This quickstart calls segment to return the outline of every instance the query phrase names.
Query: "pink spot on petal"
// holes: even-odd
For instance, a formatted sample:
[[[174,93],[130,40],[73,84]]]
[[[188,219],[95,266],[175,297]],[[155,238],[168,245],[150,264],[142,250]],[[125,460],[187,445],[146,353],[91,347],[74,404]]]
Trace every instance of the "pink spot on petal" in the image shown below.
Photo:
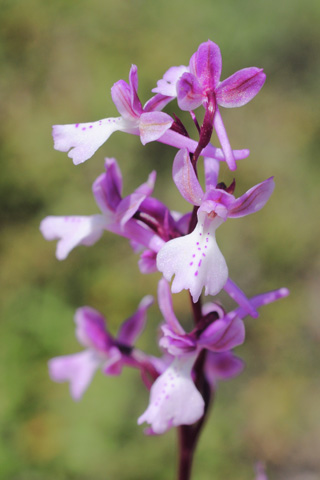
[[[198,267],[200,267],[202,262],[202,260],[200,260],[198,264]]]
[[[196,245],[199,245],[199,242],[197,242]]]
[[[83,127],[82,129],[83,131],[86,130],[86,127]]]
[[[89,129],[90,127],[90,129],[94,127],[91,125],[90,125]]]
[[[197,276],[198,276],[198,271],[196,271],[194,275]]]
[[[79,123],[78,122],[75,126],[75,128],[78,128],[79,127]]]
[[[193,264],[193,262],[189,262],[191,263],[188,265],[192,266]]]
[[[193,259],[196,255],[194,254],[192,255]]]

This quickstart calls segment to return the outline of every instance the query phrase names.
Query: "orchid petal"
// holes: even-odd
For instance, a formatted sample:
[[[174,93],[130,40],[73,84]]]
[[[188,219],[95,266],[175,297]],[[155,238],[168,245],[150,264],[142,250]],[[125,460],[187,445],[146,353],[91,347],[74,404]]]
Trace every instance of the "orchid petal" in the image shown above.
[[[184,329],[183,329],[175,315],[173,307],[172,298],[169,285],[167,281],[163,277],[158,284],[158,300],[159,308],[166,322],[171,328],[174,332],[180,335],[184,335],[185,333]]]
[[[131,102],[132,108],[134,112],[136,115],[140,115],[142,112],[142,106],[139,98],[137,94],[138,86],[138,78],[137,67],[136,65],[132,65],[129,74],[129,79],[131,98]]]
[[[266,76],[262,69],[255,67],[250,67],[238,71],[220,83],[216,91],[216,98],[219,105],[227,108],[240,107],[246,104],[256,96],[265,82]]]
[[[231,352],[222,352],[216,353],[208,350],[206,358],[205,370],[206,376],[210,384],[213,385],[215,384],[217,380],[226,380],[231,378],[237,375],[242,371],[244,367],[244,361],[237,357]]]
[[[123,118],[130,121],[138,119],[139,115],[134,110],[132,104],[132,88],[123,80],[119,80],[113,85],[111,89],[111,93],[112,99],[118,111]]]
[[[163,335],[159,342],[159,346],[164,349],[170,354],[175,357],[184,356],[193,352],[197,351],[197,343],[196,339],[192,336],[188,334],[179,334],[174,331],[171,327],[164,323],[161,328]]]
[[[164,75],[162,79],[157,82],[157,87],[151,90],[152,92],[161,94],[167,96],[176,97],[177,95],[176,85],[179,79],[184,73],[189,71],[189,67],[182,65],[180,66],[174,66],[168,69]]]
[[[148,295],[142,299],[136,312],[121,325],[117,338],[118,341],[127,345],[133,345],[133,344],[144,328],[146,321],[146,313],[148,308],[152,305],[154,300],[152,296]]]
[[[132,194],[122,199],[117,208],[117,218],[121,219],[120,224],[123,225],[131,218],[132,218],[139,208],[141,204],[146,198],[146,197],[150,196],[153,190],[156,178],[156,173],[154,170],[149,176],[147,182],[138,187]]]
[[[217,217],[213,220],[208,219],[206,213],[198,214],[198,222],[193,232],[186,236],[174,239],[164,244],[157,257],[157,267],[163,274],[166,280],[170,281],[172,276],[175,275],[171,289],[173,293],[177,293],[184,289],[188,289],[193,297],[193,301],[197,303],[203,287],[205,287],[205,295],[215,295],[220,292],[228,278],[228,269],[224,258],[217,245],[215,237],[215,230],[221,224],[222,220]]]
[[[209,40],[200,45],[196,53],[192,55],[189,65],[190,71],[193,74],[198,78],[204,90],[209,89],[213,91],[216,87],[220,79],[222,67],[222,61],[220,49],[217,44]]]
[[[214,352],[218,352],[230,350],[244,342],[245,336],[245,330],[243,322],[237,315],[233,314],[231,317],[227,315],[221,319],[219,319],[210,324],[201,334],[198,340],[198,344]]]
[[[151,388],[149,405],[146,411],[139,417],[138,422],[139,425],[145,422],[150,424],[154,433],[160,434],[173,427],[181,425],[189,425],[194,423],[202,417],[204,410],[204,400],[192,381],[191,374],[191,370],[197,355],[186,357],[176,358],[169,367],[154,383]]]
[[[145,104],[142,110],[146,113],[152,111],[161,111],[172,99],[172,97],[159,94],[156,94],[156,95],[150,98]]]
[[[105,161],[106,172],[100,175],[95,181],[92,188],[93,192],[96,202],[103,213],[115,212],[116,209],[121,200],[122,190],[122,178],[121,171],[117,162],[114,158],[107,158]]]
[[[146,251],[143,251],[138,262],[138,265],[141,273],[146,274],[148,274],[153,273],[157,271],[156,260],[156,254],[154,251],[148,250],[144,250]]]
[[[78,340],[83,346],[107,353],[111,345],[114,343],[112,338],[106,330],[106,325],[105,318],[95,309],[86,306],[76,310],[75,316],[76,330],[76,336]]]
[[[100,360],[94,352],[90,350],[85,350],[85,351],[72,355],[62,356],[51,359],[48,363],[50,376],[53,381],[60,382],[70,381],[70,391],[71,395],[74,400],[79,400],[91,382],[92,379],[95,372],[100,366]]]
[[[188,111],[193,110],[197,108],[202,104],[204,99],[202,87],[198,80],[193,74],[189,73],[184,73],[177,83],[177,99],[180,110]]]
[[[229,217],[241,217],[258,211],[263,208],[266,203],[270,197],[273,191],[275,186],[274,181],[272,176],[270,178],[248,190],[247,192],[236,200],[233,205],[229,212]]]
[[[121,374],[124,363],[123,356],[119,350],[118,347],[114,346],[109,349],[108,354],[108,358],[104,363],[102,369],[103,373],[106,375],[117,376]]]
[[[191,163],[189,154],[186,148],[181,150],[179,150],[174,159],[172,172],[173,174],[173,179],[179,191],[185,200],[189,202],[194,205],[200,205],[204,194],[196,175],[193,167]]]
[[[72,249],[81,244],[83,245],[90,246],[97,242],[100,238],[104,230],[107,226],[107,220],[101,215],[94,215],[90,216],[49,216],[42,220],[40,227],[41,232],[46,240],[51,240],[60,239],[58,242],[56,252],[56,256],[58,260],[64,260],[68,255]]]
[[[82,163],[92,157],[98,148],[116,131],[124,131],[128,128],[128,124],[120,117],[116,118],[109,118],[100,120],[95,122],[87,123],[63,125],[54,125],[52,134],[54,141],[54,148],[57,150],[68,153],[69,158],[72,158],[75,165]]]
[[[157,140],[172,126],[173,120],[169,115],[163,112],[147,112],[141,114],[139,122],[139,127],[141,143],[144,145],[150,142]]]

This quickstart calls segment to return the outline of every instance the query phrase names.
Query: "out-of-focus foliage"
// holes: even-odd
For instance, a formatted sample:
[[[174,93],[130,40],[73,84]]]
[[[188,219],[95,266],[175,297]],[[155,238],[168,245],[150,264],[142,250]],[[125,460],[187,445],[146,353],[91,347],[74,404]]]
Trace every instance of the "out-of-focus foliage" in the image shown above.
[[[223,57],[223,78],[244,66],[264,66],[268,79],[257,99],[239,110],[222,111],[233,148],[250,147],[252,155],[241,164],[237,177],[236,195],[274,174],[277,188],[264,210],[247,218],[228,222],[218,231],[218,241],[230,267],[231,276],[250,295],[281,286],[290,287],[291,297],[262,310],[259,320],[247,319],[247,343],[236,351],[248,363],[245,372],[236,380],[220,385],[215,406],[199,445],[194,467],[197,480],[253,478],[252,464],[259,459],[267,461],[270,479],[315,480],[320,476],[319,283],[319,223],[318,219],[320,162],[319,155],[319,35],[320,3],[316,0],[228,0],[160,0],[89,0],[2,0],[0,7],[0,137],[1,141],[0,210],[1,233],[0,416],[0,479],[13,480],[142,480],[172,478],[175,465],[175,432],[159,437],[145,437],[135,421],[147,405],[147,395],[135,371],[125,371],[121,377],[112,379],[98,375],[80,403],[74,405],[66,386],[50,382],[45,362],[53,356],[75,352],[79,348],[74,337],[73,313],[76,307],[88,304],[106,314],[112,331],[133,312],[143,294],[155,294],[158,275],[140,276],[136,261],[126,241],[106,233],[94,248],[79,247],[61,264],[54,258],[54,245],[43,240],[38,229],[39,221],[48,214],[88,214],[97,212],[91,193],[91,184],[102,171],[104,156],[116,156],[124,172],[126,193],[146,179],[147,174],[156,167],[158,174],[156,193],[174,208],[186,208],[169,180],[174,150],[159,144],[142,147],[137,137],[117,133],[86,163],[76,168],[66,154],[53,151],[51,135],[52,123],[73,123],[118,115],[109,95],[112,84],[120,78],[126,79],[132,62],[139,66],[141,99],[145,100],[168,66],[185,64],[201,42],[211,39],[220,45]],[[150,311],[148,328],[139,345],[157,354],[154,338],[160,318],[156,305]],[[182,294],[175,299],[181,322],[185,313],[186,295]],[[226,184],[233,179],[225,167],[221,171]]]

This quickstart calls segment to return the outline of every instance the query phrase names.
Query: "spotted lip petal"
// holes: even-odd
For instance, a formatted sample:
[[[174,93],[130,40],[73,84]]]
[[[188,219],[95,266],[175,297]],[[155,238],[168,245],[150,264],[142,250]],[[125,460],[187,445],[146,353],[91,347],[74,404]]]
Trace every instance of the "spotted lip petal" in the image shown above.
[[[115,118],[107,118],[94,122],[63,125],[55,125],[52,132],[54,143],[54,148],[59,151],[68,152],[68,156],[72,159],[74,164],[77,165],[91,158],[101,145],[106,142],[109,137],[116,131],[129,131],[132,133],[138,131],[138,124],[129,124],[121,117]]]
[[[71,395],[74,400],[80,400],[83,394],[91,382],[92,379],[95,372],[100,366],[100,360],[92,350],[85,350],[85,351],[71,355],[56,357],[52,359],[48,362],[50,376],[53,381],[60,382],[70,381],[70,391]]]
[[[57,260],[63,260],[68,256],[72,249],[81,244],[83,245],[90,246],[97,242],[100,238],[105,228],[107,228],[107,220],[101,215],[94,215],[92,216],[67,216],[63,217],[55,216],[49,216],[42,220],[40,226],[40,230],[46,240],[53,240],[58,239],[56,254]]]
[[[139,417],[138,422],[139,425],[145,422],[150,424],[154,433],[161,434],[173,427],[181,425],[189,425],[194,423],[202,417],[204,410],[204,400],[192,381],[191,375],[191,371],[196,358],[197,354],[194,355],[175,359],[165,372],[157,378],[151,388],[150,395],[150,402],[146,411]]]
[[[204,286],[206,295],[215,295],[220,292],[227,280],[228,276],[228,269],[224,258],[217,245],[215,237],[215,229],[224,221],[218,217],[211,221],[208,221],[206,213],[200,213],[198,216],[198,222],[195,230],[191,233],[185,236],[171,240],[165,244],[159,252],[157,258],[157,264],[158,270],[162,272],[166,280],[170,281],[173,275],[175,275],[171,289],[173,293],[177,293],[185,289],[189,290],[193,298],[193,302],[197,302]]]

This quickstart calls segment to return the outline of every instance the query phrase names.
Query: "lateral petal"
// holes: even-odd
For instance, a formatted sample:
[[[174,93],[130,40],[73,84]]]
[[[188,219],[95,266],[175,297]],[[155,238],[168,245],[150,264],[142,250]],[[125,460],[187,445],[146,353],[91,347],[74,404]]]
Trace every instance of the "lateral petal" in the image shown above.
[[[157,140],[172,126],[173,120],[169,115],[163,112],[146,112],[141,114],[139,122],[139,127],[141,143],[144,145],[150,142]]]
[[[184,149],[179,150],[174,159],[172,171],[174,181],[179,191],[184,199],[193,205],[200,205],[202,200],[204,196],[204,193],[197,178],[193,167],[191,163],[189,153],[185,147]]]

